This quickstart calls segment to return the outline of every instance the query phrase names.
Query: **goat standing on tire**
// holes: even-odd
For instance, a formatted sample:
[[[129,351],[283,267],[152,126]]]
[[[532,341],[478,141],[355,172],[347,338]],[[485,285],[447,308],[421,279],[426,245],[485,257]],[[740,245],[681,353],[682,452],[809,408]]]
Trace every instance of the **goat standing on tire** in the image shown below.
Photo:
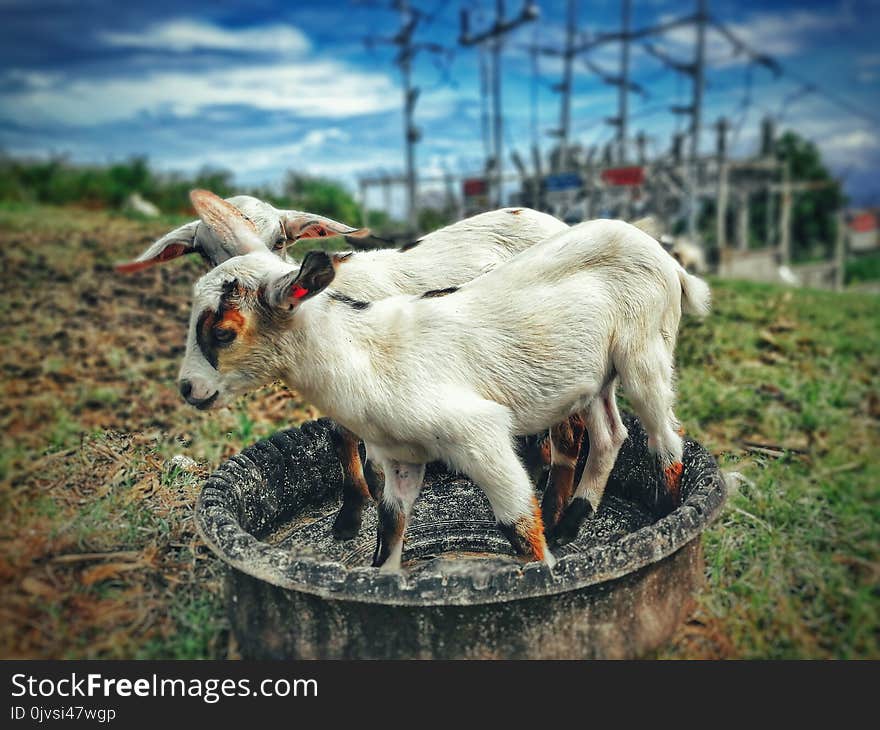
[[[673,410],[673,351],[682,308],[701,314],[708,310],[709,292],[704,282],[686,273],[651,237],[632,225],[607,219],[580,224],[527,249],[500,266],[457,289],[431,292],[432,296],[395,296],[375,302],[359,302],[335,295],[330,286],[343,263],[322,252],[311,252],[298,269],[261,250],[262,244],[240,217],[232,216],[218,197],[194,197],[200,217],[224,226],[253,253],[227,260],[196,283],[186,354],[180,372],[181,389],[197,396],[194,404],[213,408],[274,379],[281,379],[364,440],[379,502],[379,537],[373,565],[398,570],[406,519],[420,490],[426,462],[438,460],[467,475],[486,492],[501,529],[521,557],[553,564],[531,482],[516,454],[512,437],[537,433],[576,415],[582,419],[591,442],[586,467],[560,525],[572,531],[600,504],[607,479],[626,433],[616,408],[615,389],[618,378],[645,427],[671,493],[677,490],[681,473],[682,440]]]
[[[489,270],[537,242],[568,228],[565,223],[545,213],[525,208],[507,208],[475,215],[428,234],[401,249],[385,249],[335,255],[338,272],[333,284],[336,294],[353,302],[373,301],[397,294],[416,294],[462,284]],[[280,209],[252,196],[236,196],[225,201],[207,191],[197,191],[190,194],[205,216],[175,229],[156,241],[134,260],[116,266],[119,273],[132,273],[188,255],[200,255],[213,267],[231,258],[251,251],[272,250],[280,255],[285,245],[300,239],[343,235],[349,238],[365,238],[369,232],[308,212]],[[359,532],[363,508],[371,497],[360,456],[358,436],[342,427],[335,432],[336,449],[343,469],[343,502],[332,527],[336,539],[350,539]],[[251,230],[247,239],[236,236],[228,221]],[[536,468],[540,466],[540,458],[534,448],[525,456]],[[215,214],[195,201],[207,199],[220,214]],[[197,404],[199,393],[190,390],[187,396]]]

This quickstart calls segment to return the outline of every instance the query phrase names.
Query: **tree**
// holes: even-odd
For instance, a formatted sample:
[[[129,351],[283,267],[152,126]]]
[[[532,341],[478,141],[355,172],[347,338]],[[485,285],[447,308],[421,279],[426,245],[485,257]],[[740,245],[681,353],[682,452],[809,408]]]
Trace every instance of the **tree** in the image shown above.
[[[352,195],[340,184],[327,179],[307,176],[293,171],[287,173],[283,187],[284,196],[289,198],[291,207],[326,216],[355,226],[360,217],[358,205]]]
[[[778,162],[789,165],[790,179],[797,182],[820,182],[829,184],[818,189],[794,194],[793,199],[791,226],[792,253],[794,258],[806,258],[831,254],[836,234],[835,214],[846,202],[840,186],[827,169],[815,144],[792,131],[787,131],[776,140],[775,155]],[[754,217],[759,225],[765,220],[766,209]]]

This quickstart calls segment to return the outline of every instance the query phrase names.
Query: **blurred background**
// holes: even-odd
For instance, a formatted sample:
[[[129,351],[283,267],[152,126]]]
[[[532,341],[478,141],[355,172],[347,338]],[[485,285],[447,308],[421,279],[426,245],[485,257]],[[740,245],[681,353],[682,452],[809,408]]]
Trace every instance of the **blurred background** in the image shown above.
[[[677,351],[678,413],[689,435],[703,443],[735,477],[724,516],[705,534],[706,588],[695,600],[690,618],[659,656],[691,658],[880,658],[880,257],[876,221],[880,202],[880,1],[740,0],[455,0],[283,2],[0,0],[0,578],[0,657],[238,657],[224,602],[221,566],[195,532],[191,510],[206,476],[223,460],[261,437],[320,415],[294,392],[272,385],[219,412],[202,413],[185,405],[174,387],[190,311],[189,292],[204,266],[192,256],[124,278],[112,269],[192,217],[187,191],[203,186],[223,195],[249,192],[276,204],[364,224],[397,245],[468,214],[504,205],[536,207],[573,222],[592,217],[656,218],[666,247],[687,267],[710,278],[714,308],[707,320],[684,319]],[[336,238],[305,242],[341,250],[352,243]]]
[[[800,2],[643,0],[478,2],[373,0],[333,3],[184,3],[24,2],[6,1],[0,40],[0,199],[123,208],[146,216],[187,210],[186,189],[199,184],[224,194],[245,191],[407,237],[491,206],[524,205],[544,209],[572,222],[598,216],[634,218],[653,213],[693,266],[726,275],[840,288],[878,273],[876,208],[880,201],[878,10],[875,0]]]

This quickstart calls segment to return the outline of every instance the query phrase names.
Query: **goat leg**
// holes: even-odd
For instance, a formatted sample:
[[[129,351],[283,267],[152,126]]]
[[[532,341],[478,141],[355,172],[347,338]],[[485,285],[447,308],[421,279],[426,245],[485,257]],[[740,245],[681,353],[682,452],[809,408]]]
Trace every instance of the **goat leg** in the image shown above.
[[[363,509],[370,499],[371,491],[366,480],[363,466],[358,448],[359,440],[355,434],[340,426],[333,432],[334,442],[343,471],[343,503],[333,523],[333,536],[339,540],[349,540],[356,536],[361,526]]]

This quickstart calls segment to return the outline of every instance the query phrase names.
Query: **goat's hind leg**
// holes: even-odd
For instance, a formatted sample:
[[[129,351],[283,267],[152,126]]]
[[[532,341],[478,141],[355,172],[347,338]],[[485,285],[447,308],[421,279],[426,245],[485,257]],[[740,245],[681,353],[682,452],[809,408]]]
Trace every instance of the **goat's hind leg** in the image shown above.
[[[575,472],[586,426],[582,415],[578,413],[571,416],[565,421],[551,427],[550,432],[551,467],[541,505],[542,517],[546,534],[551,534],[561,518],[573,495]]]
[[[664,491],[664,500],[674,509],[681,504],[680,482],[683,471],[682,457],[683,453],[683,442],[680,432],[680,424],[673,412],[674,390],[672,384],[672,356],[661,343],[655,346],[645,359],[630,359],[626,375],[621,374],[624,389],[647,433],[649,450],[658,457]]]
[[[333,536],[339,540],[348,540],[354,538],[360,530],[363,509],[371,497],[359,451],[359,441],[358,436],[338,425],[332,434],[337,453],[343,470],[343,503],[333,523]]]
[[[608,479],[620,449],[628,435],[617,408],[615,393],[615,382],[612,381],[595,397],[584,413],[586,431],[589,437],[589,450],[585,467],[574,496],[555,529],[550,532],[551,542],[557,544],[565,544],[575,539],[585,520],[599,509]]]
[[[384,484],[377,496],[378,508],[377,542],[372,565],[379,568],[384,572],[400,571],[405,528],[411,510],[422,488],[425,470],[425,464],[406,463],[391,459],[379,458],[384,476]],[[372,460],[368,464],[368,470],[372,479],[377,477]]]

